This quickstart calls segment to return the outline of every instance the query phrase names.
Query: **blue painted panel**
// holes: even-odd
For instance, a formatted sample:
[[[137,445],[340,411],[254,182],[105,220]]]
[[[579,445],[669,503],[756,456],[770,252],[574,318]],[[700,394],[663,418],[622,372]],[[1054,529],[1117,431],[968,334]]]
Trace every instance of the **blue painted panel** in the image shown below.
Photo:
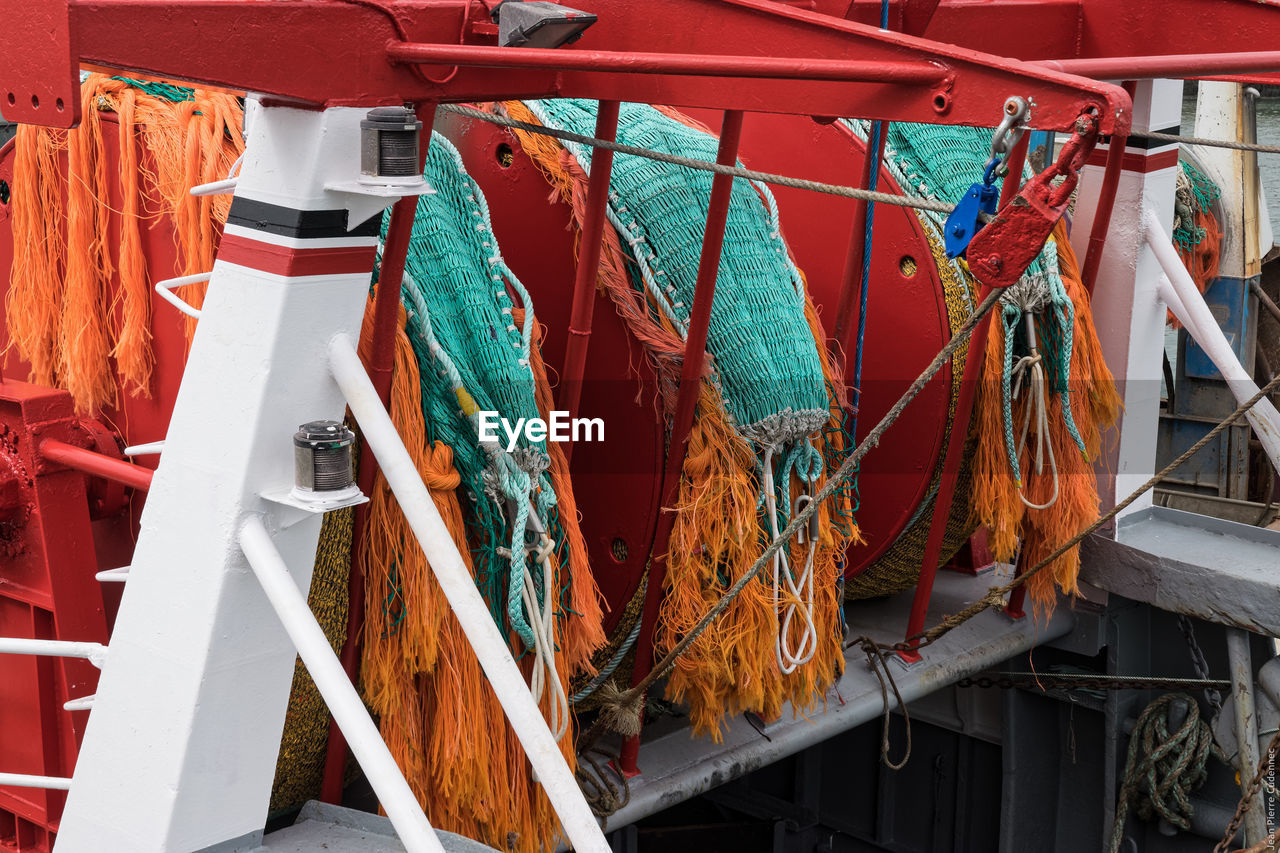
[[[1046,166],[1053,161],[1054,143],[1055,133],[1051,131],[1029,131],[1028,156],[1035,152],[1040,151],[1040,155],[1036,160]]]
[[[1244,364],[1251,359],[1251,353],[1245,353],[1247,342],[1249,291],[1249,280],[1235,277],[1219,277],[1212,282],[1204,294],[1205,300],[1236,355]],[[1222,376],[1203,349],[1188,336],[1185,354],[1185,375],[1194,378],[1222,380]]]

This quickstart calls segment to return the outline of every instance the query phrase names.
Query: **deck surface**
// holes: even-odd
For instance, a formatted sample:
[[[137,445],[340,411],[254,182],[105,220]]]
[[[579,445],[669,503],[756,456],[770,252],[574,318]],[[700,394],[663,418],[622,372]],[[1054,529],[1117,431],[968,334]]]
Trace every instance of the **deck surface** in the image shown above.
[[[630,781],[630,802],[608,820],[607,828],[613,831],[880,716],[883,712],[882,688],[858,648],[848,650],[846,672],[827,696],[826,711],[803,718],[785,711],[783,718],[758,730],[745,717],[730,720],[721,743],[691,737],[685,720],[671,717],[646,728],[640,756],[641,775]],[[895,657],[889,662],[904,702],[912,701],[1024,651],[1067,634],[1075,621],[1064,603],[1049,621],[1038,624],[1029,617],[1014,621],[1002,613],[986,611],[922,651],[923,661],[908,667]],[[294,853],[324,849],[332,853],[390,853],[404,851],[386,818],[309,802],[294,826],[267,835],[259,853]],[[889,597],[850,604],[845,608],[851,636],[865,635],[888,643],[902,639],[911,602],[912,590]],[[932,625],[983,596],[989,587],[1007,580],[1008,566],[974,576],[942,571],[938,576],[926,625]],[[448,853],[481,853],[491,848],[440,832]]]
[[[826,711],[805,719],[785,710],[781,719],[758,730],[741,716],[730,721],[721,744],[705,738],[693,740],[683,721],[665,721],[646,728],[640,753],[641,775],[630,781],[630,802],[609,819],[608,828],[612,830],[655,813],[880,716],[884,711],[880,683],[857,647],[846,651],[847,669],[828,696]],[[907,703],[1019,653],[1069,633],[1074,620],[1065,602],[1047,622],[1036,623],[1030,616],[1014,621],[1001,612],[985,611],[922,651],[923,660],[909,667],[893,656],[890,665],[902,697]],[[865,635],[888,643],[903,639],[913,591],[907,591],[890,597],[849,604],[845,610],[851,636]],[[973,576],[943,571],[937,576],[926,626],[936,625],[942,618],[981,598],[991,586],[1007,581],[1008,566]]]

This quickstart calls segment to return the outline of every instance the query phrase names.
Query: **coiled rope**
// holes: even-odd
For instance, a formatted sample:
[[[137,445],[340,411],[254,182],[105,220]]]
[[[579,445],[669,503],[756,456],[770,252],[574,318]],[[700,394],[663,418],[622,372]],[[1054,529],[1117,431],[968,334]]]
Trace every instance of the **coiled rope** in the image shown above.
[[[1133,807],[1144,821],[1156,815],[1181,829],[1189,830],[1193,809],[1189,794],[1201,786],[1208,777],[1207,763],[1211,755],[1226,763],[1226,757],[1216,744],[1209,724],[1201,718],[1198,703],[1186,693],[1169,693],[1151,702],[1141,714],[1130,737],[1125,769],[1109,846],[1110,853],[1118,853],[1124,838],[1124,824]],[[1175,723],[1177,716],[1183,716],[1180,724]]]

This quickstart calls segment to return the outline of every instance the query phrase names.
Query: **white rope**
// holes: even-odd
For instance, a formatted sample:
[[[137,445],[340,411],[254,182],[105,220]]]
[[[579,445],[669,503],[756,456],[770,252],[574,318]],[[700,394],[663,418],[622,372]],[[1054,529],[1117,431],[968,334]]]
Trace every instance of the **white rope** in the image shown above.
[[[1049,421],[1047,409],[1047,386],[1042,357],[1037,348],[1034,329],[1034,314],[1026,312],[1025,317],[1030,354],[1019,359],[1012,371],[1014,382],[1012,397],[1017,400],[1023,387],[1023,380],[1027,378],[1028,400],[1016,456],[1021,459],[1027,444],[1031,424],[1034,418],[1036,429],[1036,444],[1034,456],[1034,471],[1036,475],[1043,475],[1046,455],[1053,479],[1052,495],[1045,504],[1037,504],[1025,497],[1024,486],[1018,488],[1019,497],[1027,507],[1039,510],[1047,509],[1056,503],[1059,495],[1059,476],[1049,430]]]
[[[810,542],[804,570],[797,583],[790,569],[786,548],[777,549],[772,560],[772,590],[775,609],[779,615],[779,624],[775,647],[776,659],[783,674],[789,674],[812,659],[817,647],[817,630],[814,617],[814,565],[817,543]],[[772,539],[779,537],[773,469],[773,448],[766,448],[763,457],[765,503]],[[791,625],[798,612],[803,621],[797,649],[792,649],[790,634]],[[789,600],[783,605],[781,598],[784,583]],[[802,533],[797,539],[803,544]]]
[[[534,661],[530,689],[535,701],[540,704],[547,685],[553,685],[553,693],[548,711],[548,725],[557,743],[567,734],[569,722],[569,700],[557,672],[555,661],[554,625],[556,597],[554,583],[554,571],[549,561],[556,547],[544,531],[539,545],[527,548],[543,567],[543,606],[539,608],[536,595],[532,591],[534,579],[526,561],[522,598],[530,617],[530,624],[535,636],[535,644],[532,650]]]

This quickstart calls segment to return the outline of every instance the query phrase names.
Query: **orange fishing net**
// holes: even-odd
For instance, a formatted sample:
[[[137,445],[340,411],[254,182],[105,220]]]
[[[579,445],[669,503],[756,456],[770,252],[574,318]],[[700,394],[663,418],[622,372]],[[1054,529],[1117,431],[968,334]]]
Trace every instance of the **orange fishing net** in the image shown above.
[[[92,74],[82,86],[82,126],[66,132],[21,125],[17,134],[12,194],[15,253],[6,308],[10,343],[31,366],[32,382],[69,390],[80,413],[92,414],[117,403],[119,390],[138,396],[150,396],[153,365],[150,316],[153,279],[210,271],[230,204],[230,196],[191,197],[191,186],[223,178],[243,151],[242,110],[234,94],[193,89],[190,100],[171,101],[102,74]],[[160,215],[171,219],[182,265],[180,270],[150,270],[142,246],[142,229]],[[112,176],[106,140],[111,112],[115,114],[120,166]],[[180,296],[197,308],[203,303],[204,284],[182,287]],[[117,184],[122,208],[114,211],[109,203],[113,182]],[[111,220],[119,221],[119,243],[112,239]],[[188,338],[194,331],[195,319],[187,318]]]

